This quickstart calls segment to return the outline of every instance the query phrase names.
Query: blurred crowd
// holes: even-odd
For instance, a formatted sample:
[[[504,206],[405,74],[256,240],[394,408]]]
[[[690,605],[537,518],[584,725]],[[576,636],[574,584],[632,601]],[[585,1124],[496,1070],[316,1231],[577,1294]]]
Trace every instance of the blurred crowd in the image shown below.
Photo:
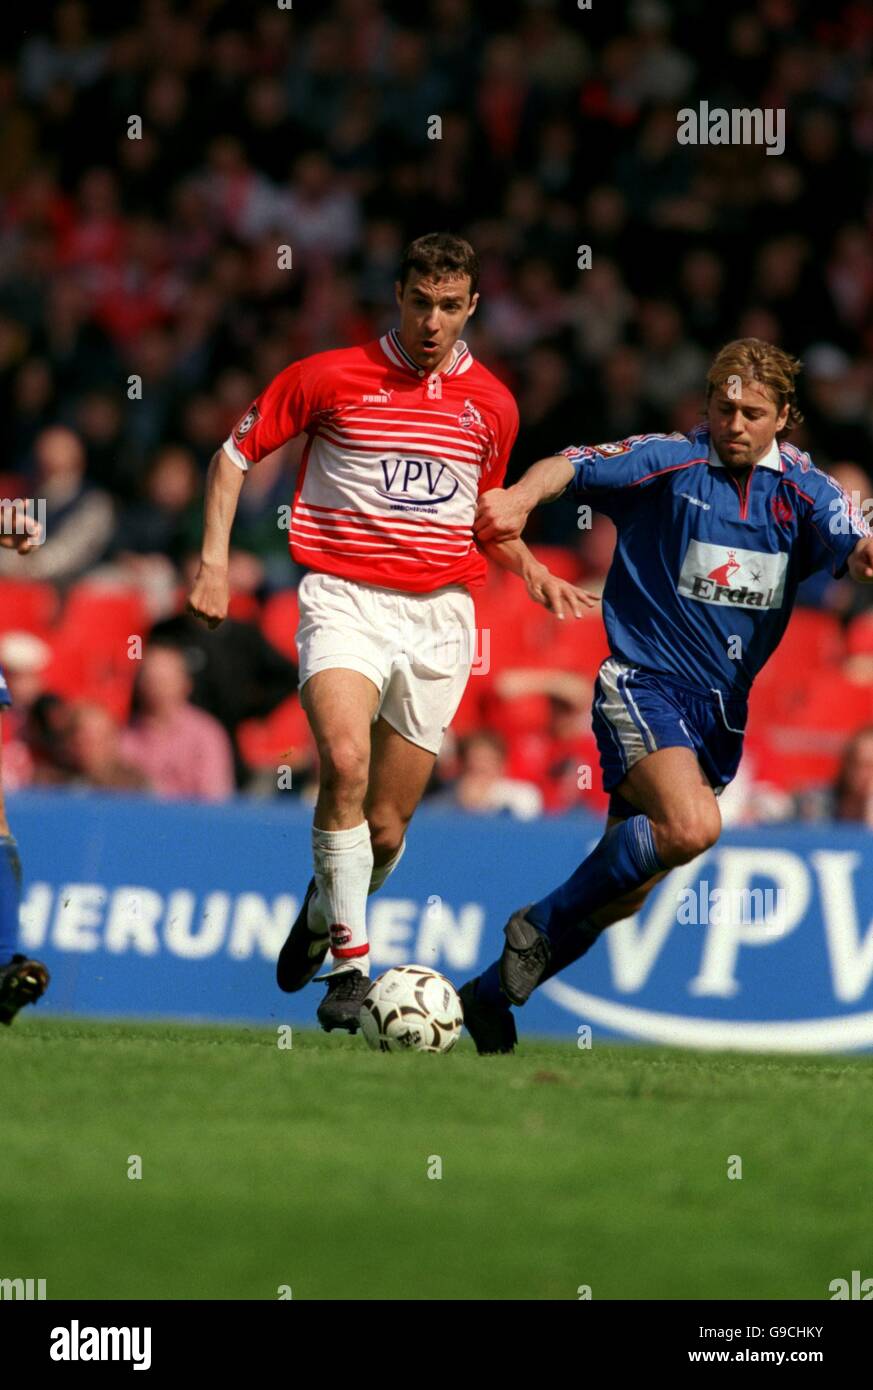
[[[873,489],[873,10],[861,0],[839,0],[827,7],[786,0],[717,8],[700,0],[637,0],[585,10],[553,0],[335,0],[283,9],[207,0],[147,0],[129,10],[98,0],[29,5],[26,30],[8,13],[0,74],[0,416],[5,430],[0,495],[45,498],[48,541],[26,560],[0,550],[0,578],[52,584],[63,602],[82,583],[134,588],[144,596],[153,641],[130,683],[130,706],[112,706],[33,656],[47,685],[14,729],[19,784],[52,779],[145,788],[167,795],[223,796],[235,788],[276,789],[275,758],[247,756],[258,740],[246,721],[268,721],[294,691],[293,640],[277,643],[262,631],[263,606],[298,583],[278,510],[291,499],[301,440],[261,462],[247,477],[232,541],[236,639],[264,670],[242,693],[239,667],[228,661],[205,683],[203,641],[184,629],[183,589],[198,547],[204,474],[210,458],[260,388],[295,357],[369,339],[394,325],[394,279],[403,244],[425,230],[454,229],[471,239],[482,260],[481,303],[468,335],[474,351],[518,396],[522,424],[508,479],[566,444],[690,427],[699,419],[708,357],[728,337],[761,336],[803,357],[802,426],[791,438],[864,500]],[[507,716],[512,682],[448,745],[433,796],[525,816],[582,805],[602,810],[596,788],[583,787],[550,720],[566,715],[590,737],[590,694],[540,693],[543,720],[534,729]],[[698,104],[786,108],[786,151],[777,159],[756,146],[679,146],[676,110]],[[596,588],[608,568],[613,536],[608,522],[580,532],[575,501],[567,498],[532,517],[530,541],[566,557],[567,572]],[[819,575],[803,586],[802,602],[848,629],[873,604],[873,590]],[[767,797],[767,767],[738,817],[825,813],[825,800]],[[287,710],[293,744],[294,788],[312,787],[311,751]],[[51,647],[54,628],[15,622],[7,612],[1,626]],[[531,765],[519,738],[548,746],[532,779],[510,775]],[[201,746],[209,772],[181,774]],[[591,268],[579,269],[580,246],[591,246]],[[291,248],[291,268],[280,268],[279,246]]]

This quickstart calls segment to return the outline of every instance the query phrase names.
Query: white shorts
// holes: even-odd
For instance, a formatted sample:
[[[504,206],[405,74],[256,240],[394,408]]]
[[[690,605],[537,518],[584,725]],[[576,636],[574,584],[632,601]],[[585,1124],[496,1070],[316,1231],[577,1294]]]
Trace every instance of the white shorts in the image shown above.
[[[298,589],[300,620],[296,636],[300,689],[315,673],[330,669],[354,669],[370,679],[381,694],[376,717],[382,716],[402,737],[436,755],[445,732],[457,710],[469,676],[475,650],[475,611],[472,597],[463,586],[451,586],[425,594],[415,594],[367,585],[333,575],[311,572],[304,577]]]

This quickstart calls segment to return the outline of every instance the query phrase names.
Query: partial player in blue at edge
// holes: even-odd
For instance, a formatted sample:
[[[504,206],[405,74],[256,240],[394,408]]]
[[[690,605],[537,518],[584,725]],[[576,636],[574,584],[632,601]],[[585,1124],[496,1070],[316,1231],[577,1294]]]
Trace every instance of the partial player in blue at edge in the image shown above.
[[[690,434],[648,434],[595,446],[570,447],[533,465],[513,488],[487,491],[480,500],[475,532],[482,543],[520,537],[532,509],[574,487],[578,496],[612,519],[617,529],[616,548],[602,597],[610,653],[597,674],[592,716],[605,789],[610,795],[606,832],[592,852],[558,888],[509,917],[502,956],[461,990],[466,1025],[481,1053],[510,1052],[518,1039],[511,1007],[523,1005],[536,987],[580,958],[608,926],[637,912],[660,879],[713,846],[722,830],[717,797],[733,778],[740,764],[751,684],[784,635],[801,581],[820,569],[873,583],[873,540],[869,526],[844,489],[785,438],[801,420],[794,387],[801,362],[759,339],[740,339],[721,348],[707,373],[706,420]]]
[[[17,843],[8,822],[0,777],[0,1024],[10,1025],[22,1006],[38,1001],[49,984],[49,972],[42,963],[31,959],[19,951],[19,921],[22,873]],[[28,554],[41,539],[39,523],[21,508],[8,504],[3,506],[0,521],[0,546],[17,550],[21,556]],[[5,678],[0,670],[0,748],[2,748],[2,710],[10,705],[11,701]]]

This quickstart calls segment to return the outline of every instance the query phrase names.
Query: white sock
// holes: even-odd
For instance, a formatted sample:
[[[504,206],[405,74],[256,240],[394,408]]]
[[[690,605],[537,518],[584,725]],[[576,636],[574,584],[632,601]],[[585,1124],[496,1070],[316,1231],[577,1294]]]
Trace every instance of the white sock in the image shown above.
[[[374,866],[371,875],[368,896],[379,890],[387,879],[393,872],[399,863],[405,851],[406,843],[405,837],[393,857],[381,866]]]
[[[314,873],[318,891],[310,901],[308,923],[314,932],[330,935],[332,960],[335,969],[356,968],[369,976],[369,947],[366,930],[366,902],[373,865],[373,855],[368,823],[364,821],[361,825],[343,831],[328,831],[313,827],[312,834]],[[319,931],[319,918],[324,928]]]

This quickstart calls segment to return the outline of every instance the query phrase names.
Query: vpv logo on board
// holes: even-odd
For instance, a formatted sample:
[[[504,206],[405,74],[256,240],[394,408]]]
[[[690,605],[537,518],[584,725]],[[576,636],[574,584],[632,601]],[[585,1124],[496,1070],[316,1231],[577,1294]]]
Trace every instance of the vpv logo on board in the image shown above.
[[[644,914],[613,925],[573,973],[551,980],[541,989],[553,1003],[585,1023],[631,1039],[666,1045],[772,1051],[840,1051],[873,1047],[873,837],[859,831],[859,849],[811,848],[808,853],[782,848],[719,846],[671,874],[650,897]],[[769,904],[770,911],[748,913],[745,905]]]

